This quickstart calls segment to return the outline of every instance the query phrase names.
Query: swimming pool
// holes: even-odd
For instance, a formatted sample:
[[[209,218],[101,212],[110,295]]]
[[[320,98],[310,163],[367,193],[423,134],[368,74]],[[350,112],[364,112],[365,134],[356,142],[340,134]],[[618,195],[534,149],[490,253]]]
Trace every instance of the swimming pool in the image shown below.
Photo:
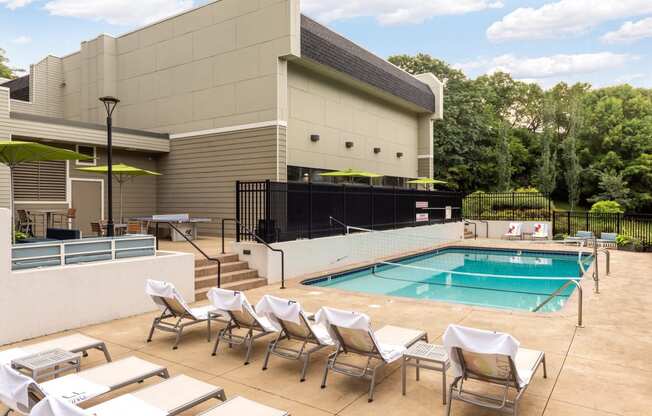
[[[307,280],[304,284],[322,287],[329,287],[358,292],[362,292],[422,299],[429,299],[507,309],[532,310],[569,280],[581,277],[582,273],[578,261],[578,254],[571,252],[551,252],[519,250],[460,248],[452,247],[425,254],[397,260],[389,264],[379,264],[375,266],[335,275]],[[541,312],[551,312],[561,309],[576,288],[571,285],[558,296],[542,308]],[[592,259],[584,254],[582,261],[585,271],[591,265]]]

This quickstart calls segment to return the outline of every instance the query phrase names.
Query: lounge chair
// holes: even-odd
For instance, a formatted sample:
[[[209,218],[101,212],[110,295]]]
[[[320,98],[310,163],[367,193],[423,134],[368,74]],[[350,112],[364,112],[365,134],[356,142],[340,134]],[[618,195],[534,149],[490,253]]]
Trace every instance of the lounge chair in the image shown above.
[[[288,416],[289,414],[285,411],[279,410],[253,401],[240,396],[237,396],[213,408],[199,414],[198,416],[231,416],[235,415],[252,416]]]
[[[366,314],[324,307],[316,314],[316,321],[326,326],[331,336],[337,343],[335,352],[329,355],[324,371],[321,388],[325,388],[329,370],[354,377],[370,379],[370,386],[367,401],[372,402],[376,381],[377,371],[386,365],[400,359],[407,348],[420,340],[427,340],[427,335],[425,331],[392,326],[385,326],[377,331],[371,330],[370,319]],[[367,357],[366,365],[362,366],[339,361],[341,355],[349,353]],[[373,360],[378,363],[372,365]]]
[[[124,416],[128,415],[149,416],[174,416],[205,402],[211,399],[217,399],[225,401],[226,397],[222,388],[192,378],[184,375],[179,375],[161,382],[112,399],[87,409],[78,408],[56,396],[46,396],[38,400],[33,407],[30,416]],[[39,386],[32,384],[29,388],[30,393]]]
[[[544,379],[547,377],[545,354],[540,351],[531,350],[519,347],[519,342],[510,335],[455,325],[449,325],[443,337],[443,342],[451,360],[451,366],[455,378],[449,388],[449,400],[447,406],[447,416],[450,415],[452,402],[456,400],[490,409],[508,412],[517,416],[520,401],[538,367],[543,364]],[[500,395],[468,390],[463,384],[470,379],[502,387]],[[508,397],[511,388],[517,392],[515,396],[511,401]]]
[[[105,342],[79,333],[69,335],[41,342],[18,347],[11,348],[6,350],[0,351],[0,364],[10,364],[12,360],[24,357],[46,351],[56,349],[62,349],[74,353],[81,352],[86,357],[89,350],[97,349],[103,353],[107,362],[111,362],[111,357]]]
[[[310,323],[308,317],[298,302],[269,295],[265,295],[256,306],[256,310],[259,314],[267,317],[271,323],[280,329],[277,338],[269,344],[262,369],[267,370],[269,359],[271,354],[291,360],[303,360],[303,366],[300,381],[304,382],[311,354],[324,348],[334,346],[334,343],[323,324]],[[296,345],[297,341],[302,344]]]
[[[602,232],[599,239],[596,240],[597,244],[601,247],[617,247],[616,239],[618,234],[616,233],[608,233]]]
[[[189,307],[172,283],[148,279],[146,282],[145,291],[152,299],[162,312],[159,317],[154,318],[147,340],[150,343],[155,329],[176,334],[176,339],[172,349],[177,349],[183,331],[186,327],[206,322],[207,326],[207,338],[210,343],[211,337],[211,323],[207,316],[209,312],[215,311],[215,308],[210,305],[202,307],[194,308]]]
[[[511,239],[515,238],[522,239],[522,223],[511,222],[509,225],[508,231],[503,236],[503,238],[507,239]]]
[[[533,227],[533,229],[532,238],[536,240],[538,239],[542,239],[546,240],[549,239],[548,224],[544,223],[535,223]]]
[[[258,314],[242,292],[235,291],[217,288],[213,288],[208,291],[207,295],[218,312],[229,319],[228,325],[219,332],[211,354],[215,357],[220,340],[224,340],[231,346],[244,344],[247,348],[245,359],[245,365],[248,365],[254,341],[259,338],[263,337],[278,331],[268,318]],[[246,335],[237,335],[232,332],[237,329],[242,329],[246,330]]]
[[[568,243],[583,244],[588,246],[592,241],[594,237],[593,232],[589,231],[577,231],[576,235],[567,237],[563,241],[564,243]]]

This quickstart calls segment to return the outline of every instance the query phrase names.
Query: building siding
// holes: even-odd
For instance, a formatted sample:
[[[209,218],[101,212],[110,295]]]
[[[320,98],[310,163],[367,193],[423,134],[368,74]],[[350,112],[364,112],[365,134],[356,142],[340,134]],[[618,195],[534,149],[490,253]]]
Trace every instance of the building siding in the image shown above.
[[[10,132],[9,107],[10,93],[9,89],[0,86],[0,140],[10,140],[11,138]],[[10,176],[9,169],[0,163],[0,207],[10,208]]]
[[[268,127],[201,137],[179,138],[171,140],[171,153],[161,156],[159,163],[160,172],[164,175],[158,178],[158,212],[164,214],[187,213],[194,217],[207,217],[213,220],[212,224],[200,226],[200,232],[216,236],[219,232],[219,220],[223,218],[235,218],[235,181],[278,180],[279,162],[277,155],[279,151],[279,132],[284,130],[277,127]],[[228,231],[232,232],[233,228],[230,224]]]
[[[291,165],[336,170],[350,168],[365,170],[389,176],[415,177],[417,173],[417,153],[419,133],[419,114],[395,106],[308,69],[289,62],[288,69],[289,108],[287,149],[287,164]],[[319,142],[311,142],[310,134],[319,134]],[[355,146],[347,149],[345,145],[346,141],[352,141]],[[382,152],[375,154],[374,147],[379,147]],[[404,153],[401,158],[396,157],[398,152]]]
[[[61,88],[63,81],[62,59],[53,56],[49,56],[36,64],[30,66],[30,101],[11,100],[11,109],[18,112],[37,115],[60,118],[64,116],[63,105],[64,104]]]

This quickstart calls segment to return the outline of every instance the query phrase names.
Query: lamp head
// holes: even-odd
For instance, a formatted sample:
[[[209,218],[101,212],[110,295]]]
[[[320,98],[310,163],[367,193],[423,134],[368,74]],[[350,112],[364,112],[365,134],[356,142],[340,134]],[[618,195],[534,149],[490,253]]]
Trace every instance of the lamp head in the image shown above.
[[[120,101],[120,100],[112,96],[103,96],[105,97],[100,97],[99,100],[104,104],[107,114],[108,117],[112,117],[111,116],[115,108]]]

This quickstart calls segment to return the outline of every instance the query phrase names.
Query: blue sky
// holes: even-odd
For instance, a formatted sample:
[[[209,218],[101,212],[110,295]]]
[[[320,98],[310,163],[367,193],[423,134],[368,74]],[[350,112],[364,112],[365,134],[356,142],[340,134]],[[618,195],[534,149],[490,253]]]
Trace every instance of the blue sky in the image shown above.
[[[539,83],[546,87],[562,80],[569,82],[586,81],[598,87],[627,82],[636,86],[652,87],[652,0],[312,0],[302,0],[302,11],[382,57],[402,53],[412,54],[424,52],[455,65],[472,77],[497,70],[509,71],[516,78]],[[208,2],[195,0],[0,0],[0,47],[6,50],[13,66],[25,68],[49,53],[60,56],[78,50],[81,41],[93,38],[102,32],[117,35],[157,19]]]

